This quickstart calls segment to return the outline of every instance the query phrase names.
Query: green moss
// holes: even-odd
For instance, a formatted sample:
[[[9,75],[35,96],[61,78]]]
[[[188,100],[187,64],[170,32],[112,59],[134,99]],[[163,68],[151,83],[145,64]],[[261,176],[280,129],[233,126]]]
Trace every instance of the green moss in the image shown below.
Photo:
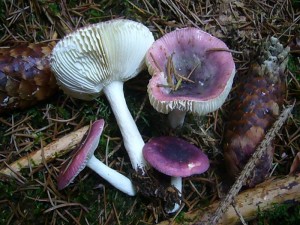
[[[91,9],[87,12],[87,16],[90,17],[89,20],[89,22],[94,23],[100,22],[101,20],[100,18],[104,16],[103,11],[96,9]]]
[[[142,206],[131,216],[126,216],[124,212],[128,212],[137,198],[128,196],[118,191],[96,174],[92,173],[88,178],[81,182],[79,178],[75,180],[76,186],[75,192],[70,192],[70,190],[73,190],[73,186],[63,191],[67,192],[72,202],[77,202],[83,205],[88,209],[88,213],[85,213],[82,219],[81,223],[85,224],[87,220],[91,224],[97,224],[97,217],[99,220],[103,218],[113,212],[114,208],[115,208],[117,212],[121,212],[119,219],[122,224],[136,224],[142,216],[144,212]],[[78,216],[78,218],[80,214],[80,210],[73,210],[72,213],[73,216]],[[105,185],[105,192],[101,185]],[[84,171],[79,177],[84,174]]]
[[[186,220],[186,219],[184,215],[186,214],[184,212],[180,212],[179,215],[178,214],[175,220],[177,222],[175,223],[182,224],[187,221]]]
[[[32,108],[28,109],[27,114],[28,112],[28,116],[32,117],[31,122],[33,123],[31,123],[34,128],[40,128],[44,126],[48,125],[48,122],[45,120],[43,112],[39,109],[38,110],[38,106],[34,106],[36,107],[30,107]]]
[[[17,183],[13,181],[9,183],[1,182],[0,181],[0,186],[1,194],[0,192],[1,199],[4,198],[8,198],[12,197],[14,192],[15,192],[15,188],[17,187]]]
[[[76,7],[76,6],[78,3],[78,1],[76,0],[69,0],[68,2],[68,6],[71,8]]]
[[[37,215],[38,216],[42,214],[44,210],[48,208],[50,204],[49,202],[42,202],[37,200],[43,198],[47,198],[46,193],[42,188],[36,188],[33,186],[26,189],[26,191],[22,190],[22,185],[18,184],[13,181],[9,182],[0,182],[0,188],[1,192],[0,197],[4,204],[0,204],[0,224],[6,224],[12,216],[16,216],[19,212],[16,212],[17,207],[22,213],[23,217],[22,220],[23,224],[39,224]]]
[[[52,15],[56,15],[56,16],[60,14],[60,9],[59,5],[55,2],[51,2],[53,3],[49,3],[48,6],[51,12],[52,13],[54,14]]]
[[[277,225],[291,225],[300,224],[300,204],[294,203],[288,203],[284,204],[281,204],[275,205],[268,210],[266,211],[260,211],[259,209],[258,218],[258,225],[270,225],[268,224]]]
[[[0,1],[0,21],[5,20],[7,16],[6,15],[5,6],[4,1]],[[1,28],[0,31],[1,33]]]
[[[71,118],[71,114],[66,108],[62,107],[57,107],[57,111],[60,118],[65,119],[69,119]]]
[[[297,57],[293,56],[290,56],[289,59],[288,64],[288,68],[295,76],[298,81],[300,81],[300,65],[298,60]]]
[[[299,9],[300,7],[300,0],[292,0],[292,4],[295,9]]]
[[[112,113],[109,105],[105,98],[101,97],[100,97],[90,102],[82,102],[83,104],[82,113],[84,116],[85,122],[88,123],[91,121],[94,121],[101,118],[105,120],[106,121],[108,120]]]

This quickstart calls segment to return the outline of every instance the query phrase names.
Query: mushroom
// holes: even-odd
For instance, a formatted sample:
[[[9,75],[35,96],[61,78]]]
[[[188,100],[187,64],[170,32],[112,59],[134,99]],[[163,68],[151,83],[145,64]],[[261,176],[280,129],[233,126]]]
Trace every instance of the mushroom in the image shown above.
[[[224,42],[217,38],[197,28],[181,28],[166,34],[162,37],[154,42],[146,54],[146,62],[149,72],[152,76],[148,85],[148,91],[150,102],[157,111],[163,113],[168,114],[170,124],[173,129],[182,126],[185,118],[186,112],[191,112],[199,115],[203,115],[216,110],[223,104],[231,89],[235,72],[235,65],[232,56]]]
[[[180,138],[172,136],[163,136],[161,137],[155,137],[151,139],[144,145],[143,152],[144,157],[147,162],[154,168],[160,172],[169,176],[171,176],[171,184],[179,191],[179,195],[181,196],[182,190],[182,177],[187,177],[195,174],[199,174],[203,173],[208,170],[209,166],[209,162],[208,158],[202,151],[192,144]],[[167,212],[169,213],[176,212],[179,208],[179,204],[176,203],[173,209]]]
[[[58,183],[58,189],[60,190],[68,186],[83,169],[87,166],[94,171],[104,179],[108,181],[112,185],[121,191],[131,196],[135,196],[136,191],[130,179],[116,171],[112,169],[95,157],[94,152],[97,148],[104,126],[104,121],[105,120],[101,119],[96,121],[92,124],[88,134],[86,138],[83,143],[71,159],[71,161],[65,164],[61,170],[59,175],[57,179]]]
[[[142,149],[144,142],[141,136],[128,108],[124,97],[123,86],[124,81],[133,78],[144,68],[145,55],[149,47],[154,41],[153,36],[149,29],[140,23],[124,19],[116,19],[109,21],[103,22],[82,28],[68,35],[58,42],[53,50],[51,58],[51,67],[55,74],[59,84],[66,94],[76,98],[87,100],[91,100],[99,96],[100,92],[103,91],[109,101],[122,135],[125,147],[128,152],[134,170],[143,169],[146,164],[142,155]]]

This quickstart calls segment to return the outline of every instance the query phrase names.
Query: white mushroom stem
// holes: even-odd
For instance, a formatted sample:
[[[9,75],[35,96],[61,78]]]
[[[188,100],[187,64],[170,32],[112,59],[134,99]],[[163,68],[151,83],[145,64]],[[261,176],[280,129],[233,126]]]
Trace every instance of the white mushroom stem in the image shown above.
[[[171,177],[171,185],[173,185],[178,191],[179,197],[181,197],[182,193],[182,178],[180,177]],[[168,213],[173,213],[179,210],[180,206],[180,204],[175,203],[174,208],[167,212]]]
[[[129,179],[125,176],[114,170],[109,167],[102,162],[93,155],[89,160],[87,163],[87,166],[116,188],[121,191],[128,195],[132,196],[136,195],[136,191],[130,179]]]
[[[129,110],[126,103],[123,90],[123,82],[119,81],[115,81],[104,87],[103,90],[109,102],[117,122],[122,135],[124,144],[128,154],[131,161],[132,166],[136,171],[139,169],[145,170],[144,169],[147,164],[143,156],[142,151],[144,144],[144,142],[139,131]]]
[[[186,111],[182,111],[177,109],[175,109],[171,111],[168,115],[169,124],[173,129],[182,127],[183,125],[186,113]]]

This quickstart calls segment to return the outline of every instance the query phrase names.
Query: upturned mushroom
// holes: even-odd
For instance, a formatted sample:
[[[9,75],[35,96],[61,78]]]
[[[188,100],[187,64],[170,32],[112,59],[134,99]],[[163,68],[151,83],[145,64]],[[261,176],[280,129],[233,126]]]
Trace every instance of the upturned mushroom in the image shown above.
[[[149,47],[154,41],[153,36],[149,29],[140,23],[124,19],[116,19],[109,21],[103,22],[82,28],[68,35],[56,44],[51,57],[51,67],[55,74],[59,84],[66,94],[76,98],[87,100],[91,100],[99,96],[100,92],[104,92],[111,106],[122,135],[125,147],[129,155],[134,170],[143,169],[146,164],[143,158],[142,151],[144,142],[133,119],[125,101],[123,89],[123,82],[136,76],[145,67],[145,55]]]
[[[136,191],[130,179],[115,170],[112,169],[106,165],[94,156],[94,153],[98,146],[99,142],[104,126],[104,121],[105,120],[101,119],[96,121],[92,124],[87,136],[83,143],[72,157],[70,161],[64,164],[64,166],[61,170],[57,180],[58,182],[58,189],[60,190],[68,186],[75,178],[86,166],[90,168],[107,181],[112,185],[121,191],[131,196],[135,196]]]
[[[145,145],[143,149],[143,154],[147,162],[154,168],[160,172],[169,176],[171,176],[171,184],[179,191],[179,195],[181,196],[182,190],[182,177],[187,177],[196,174],[201,174],[208,170],[209,166],[209,161],[207,156],[202,151],[192,144],[180,138],[171,136],[164,136],[160,137],[156,137],[149,140]],[[180,205],[176,203],[173,209],[169,209],[168,213],[172,213],[177,211],[179,209]]]
[[[148,91],[150,102],[157,111],[162,113],[169,114],[169,121],[172,128],[179,127],[183,125],[186,112],[191,112],[199,115],[203,115],[216,110],[223,104],[231,89],[235,72],[235,65],[232,56],[224,42],[217,38],[197,28],[181,28],[166,34],[162,37],[154,42],[148,51],[146,57],[146,62],[149,72],[152,76],[148,85]]]

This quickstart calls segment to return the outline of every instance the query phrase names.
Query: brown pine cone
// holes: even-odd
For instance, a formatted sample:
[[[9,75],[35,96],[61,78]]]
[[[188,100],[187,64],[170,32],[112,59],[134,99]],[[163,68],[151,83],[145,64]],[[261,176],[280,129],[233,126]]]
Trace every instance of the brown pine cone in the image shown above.
[[[271,38],[267,43],[263,51],[262,62],[253,64],[250,69],[246,77],[240,81],[236,90],[232,95],[236,96],[230,105],[231,110],[230,117],[225,126],[224,143],[224,156],[227,168],[230,174],[233,178],[237,177],[249,159],[256,149],[259,143],[263,140],[265,135],[268,130],[276,120],[280,112],[284,99],[286,89],[284,71],[286,66],[289,49],[284,49],[277,39]],[[261,160],[256,167],[252,176],[245,185],[251,187],[263,181],[268,174],[272,165],[274,150],[273,143],[264,154]]]
[[[18,108],[21,109],[34,105],[39,101],[44,100],[56,93],[58,89],[54,75],[50,69],[49,56],[55,44],[56,43],[52,42],[51,43],[29,44],[25,44],[12,48],[0,48],[0,113],[6,112],[9,110]]]

